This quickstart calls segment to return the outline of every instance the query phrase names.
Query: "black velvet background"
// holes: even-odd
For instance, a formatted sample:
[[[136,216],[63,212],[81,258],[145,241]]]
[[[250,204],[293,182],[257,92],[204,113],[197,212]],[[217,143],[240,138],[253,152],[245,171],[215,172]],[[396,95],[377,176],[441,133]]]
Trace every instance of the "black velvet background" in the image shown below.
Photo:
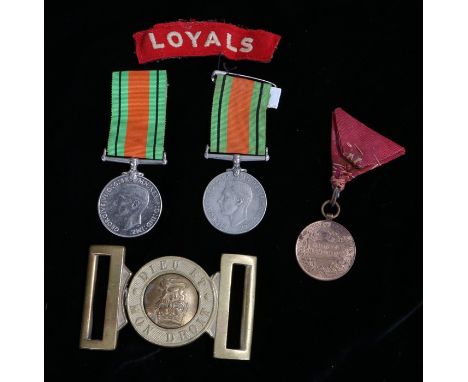
[[[49,4],[46,14],[46,293],[45,297],[46,379],[79,377],[112,381],[257,380],[262,377],[278,380],[345,381],[416,381],[422,379],[422,30],[422,2],[394,1],[314,1],[309,5],[311,12],[289,2],[261,8],[237,3],[205,5],[201,3],[129,2],[124,6],[95,3]],[[152,258],[168,255],[183,256],[195,261],[210,274],[218,270],[222,252],[251,254],[258,257],[257,299],[251,362],[212,359],[213,341],[207,334],[190,345],[173,349],[160,348],[145,341],[128,325],[121,331],[117,351],[110,352],[78,350],[88,249],[90,244],[126,245],[128,266],[134,273]],[[268,110],[267,139],[271,161],[244,165],[262,183],[268,195],[268,210],[262,223],[248,234],[233,237],[216,231],[205,219],[201,204],[203,191],[210,179],[224,170],[230,163],[204,160],[203,155],[208,139],[213,84],[209,77],[218,64],[218,57],[175,59],[139,66],[135,55],[132,34],[159,22],[187,19],[224,21],[252,28],[267,29],[283,36],[271,64],[220,61],[233,71],[271,80],[284,89],[278,110]],[[100,191],[109,180],[127,170],[127,166],[101,162],[100,156],[105,145],[110,122],[110,87],[112,70],[167,69],[169,83],[166,142],[169,166],[142,166],[143,173],[157,184],[165,204],[158,226],[145,236],[134,239],[122,239],[112,235],[102,226],[95,209]],[[338,105],[372,128],[405,146],[408,154],[351,182],[341,196],[342,215],[337,220],[350,230],[357,244],[357,259],[350,273],[336,282],[318,282],[304,274],[296,263],[294,248],[297,235],[308,223],[320,219],[320,204],[330,196],[330,137],[331,111]]]

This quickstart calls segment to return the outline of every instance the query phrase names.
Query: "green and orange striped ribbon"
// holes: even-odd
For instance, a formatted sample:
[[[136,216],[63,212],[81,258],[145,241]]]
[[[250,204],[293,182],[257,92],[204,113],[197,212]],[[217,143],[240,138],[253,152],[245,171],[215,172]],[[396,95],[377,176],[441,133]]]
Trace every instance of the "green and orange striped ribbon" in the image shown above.
[[[265,155],[266,143],[266,112],[270,96],[271,84],[226,74],[217,74],[212,108],[210,148],[211,152],[252,155]]]
[[[129,71],[113,72],[112,81],[112,115],[106,155],[119,157],[153,159],[159,160],[163,159],[166,116],[167,90],[167,75],[165,70],[150,70],[146,71]]]

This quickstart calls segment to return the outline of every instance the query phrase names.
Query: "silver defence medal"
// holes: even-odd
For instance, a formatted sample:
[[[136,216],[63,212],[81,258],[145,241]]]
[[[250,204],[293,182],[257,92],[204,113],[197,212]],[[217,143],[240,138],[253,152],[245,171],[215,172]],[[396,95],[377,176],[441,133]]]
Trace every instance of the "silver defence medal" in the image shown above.
[[[205,158],[233,161],[233,167],[225,172],[215,177],[208,185],[203,196],[203,209],[208,220],[216,229],[228,234],[243,234],[255,228],[261,221],[266,211],[267,199],[264,189],[258,180],[241,167],[241,162],[256,161],[268,161],[269,157],[266,145],[266,111],[268,107],[276,108],[282,91],[270,82],[251,77],[218,71],[214,71],[212,78],[216,80],[212,111],[210,143],[205,152]]]
[[[246,360],[250,359],[253,325],[256,272],[256,257],[234,254],[223,254],[221,258],[221,270],[210,277],[202,268],[192,261],[182,257],[168,256],[155,259],[143,266],[135,275],[128,284],[131,274],[124,264],[125,248],[118,246],[91,246],[90,250],[81,335],[80,347],[84,349],[113,350],[117,347],[118,331],[126,325],[128,319],[138,334],[151,343],[165,347],[179,347],[193,342],[205,332],[214,338],[214,358]],[[227,349],[227,340],[232,270],[234,263],[246,266],[240,349]],[[93,319],[92,315],[97,266],[99,256],[110,256],[110,264],[103,335],[102,339],[91,339]]]
[[[144,177],[142,173],[137,170],[137,165],[141,163],[146,164],[161,164],[165,165],[167,161],[164,154],[163,160],[128,159],[124,158],[107,157],[105,151],[101,160],[123,163],[129,163],[131,167],[129,171],[111,180],[104,188],[99,196],[98,205],[98,212],[102,223],[109,231],[118,236],[130,238],[139,236],[144,234],[151,230],[157,222],[160,216],[162,208],[162,203],[161,196],[158,189],[151,181]]]
[[[268,153],[263,157],[244,156],[237,154],[232,155],[222,154],[210,154],[208,146],[204,157],[209,158],[229,160],[233,159],[233,168],[217,176],[210,182],[205,190],[203,197],[203,207],[206,217],[213,226],[224,233],[233,234],[241,234],[249,231],[256,227],[262,219],[266,211],[267,203],[267,199],[265,191],[259,181],[245,170],[240,167],[241,157],[248,161],[259,160],[269,160]]]
[[[147,70],[143,71],[126,71],[112,72],[112,111],[107,146],[102,157],[104,161],[130,164],[130,170],[110,181],[101,192],[98,202],[98,214],[106,229],[118,236],[128,238],[140,236],[151,230],[157,222],[161,213],[162,203],[159,191],[155,185],[136,169],[138,165],[163,165],[167,164],[166,154],[164,148],[166,118],[167,84],[167,75],[165,70]]]

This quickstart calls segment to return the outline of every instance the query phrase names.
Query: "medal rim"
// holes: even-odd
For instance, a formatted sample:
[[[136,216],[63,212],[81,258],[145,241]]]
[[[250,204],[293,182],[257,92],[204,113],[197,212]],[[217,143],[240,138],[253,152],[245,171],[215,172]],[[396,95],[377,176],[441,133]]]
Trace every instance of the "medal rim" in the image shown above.
[[[254,176],[246,172],[241,173],[246,175],[253,179],[257,182],[261,189],[265,198],[265,207],[262,212],[260,218],[257,223],[247,230],[240,232],[227,232],[217,227],[212,223],[208,217],[205,207],[205,203],[206,195],[208,189],[211,183],[215,181],[218,178],[228,173],[228,171],[217,175],[213,178],[210,181],[207,185],[204,191],[203,196],[202,202],[204,214],[209,223],[216,229],[221,232],[227,234],[235,236],[235,235],[239,235],[250,232],[258,226],[262,221],[266,213],[268,205],[268,199],[264,188],[260,181]]]
[[[319,220],[311,223],[302,229],[296,240],[295,251],[297,261],[302,271],[309,276],[319,281],[334,281],[343,277],[350,271],[354,264],[356,257],[357,251],[355,241],[349,230],[341,224],[332,220]],[[320,278],[313,275],[308,271],[305,270],[299,258],[299,250],[298,252],[299,239],[304,231],[305,231],[310,227],[318,223],[322,223],[323,222],[329,222],[338,225],[346,231],[350,236],[352,240],[354,252],[352,261],[349,267],[346,272],[335,277],[331,278]]]
[[[164,347],[172,348],[184,346],[193,342],[203,335],[204,333],[208,333],[209,329],[212,325],[217,313],[217,295],[215,286],[213,280],[201,266],[189,259],[178,256],[164,256],[152,260],[145,264],[137,271],[128,285],[128,291],[125,300],[125,308],[128,316],[128,320],[130,324],[141,337],[152,344]],[[209,284],[209,289],[213,297],[213,307],[210,312],[210,316],[205,325],[191,338],[185,342],[181,343],[162,343],[154,341],[150,338],[139,331],[130,318],[139,313],[131,313],[129,306],[130,291],[134,281],[141,271],[153,263],[164,260],[169,261],[175,260],[188,262],[201,272]],[[201,301],[202,297],[199,288],[197,288],[196,283],[189,274],[185,274],[173,269],[167,269],[156,274],[144,282],[144,287],[140,288],[142,291],[138,299],[138,304],[141,310],[141,314],[153,325],[164,333],[181,330],[188,327],[198,315],[201,309]],[[156,324],[147,314],[144,307],[144,295],[149,284],[158,277],[169,273],[174,273],[187,278],[192,284],[196,290],[199,298],[197,311],[192,319],[186,324],[178,328],[164,328]]]
[[[105,185],[100,193],[98,198],[97,205],[98,215],[102,224],[108,231],[117,236],[124,238],[133,238],[141,236],[146,234],[152,230],[158,223],[161,216],[163,205],[161,194],[159,190],[155,184],[149,179],[142,175],[140,177],[149,182],[156,190],[159,196],[160,204],[159,212],[156,219],[155,223],[147,230],[141,233],[134,235],[126,235],[119,232],[115,232],[108,228],[108,227],[104,222],[102,217],[100,213],[100,202],[105,190],[108,186],[110,184],[116,180],[125,177],[129,177],[129,175],[124,173],[124,174],[118,176],[112,179]]]

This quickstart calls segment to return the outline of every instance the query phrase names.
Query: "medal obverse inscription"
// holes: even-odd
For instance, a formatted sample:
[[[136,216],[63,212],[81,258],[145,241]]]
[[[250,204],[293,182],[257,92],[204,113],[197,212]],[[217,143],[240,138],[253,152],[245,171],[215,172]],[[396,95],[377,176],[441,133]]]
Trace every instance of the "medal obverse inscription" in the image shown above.
[[[221,174],[216,177],[208,184],[203,197],[203,208],[206,216],[210,223],[217,229],[225,233],[232,234],[241,234],[249,231],[256,227],[263,218],[266,210],[267,200],[265,192],[261,184],[252,176],[245,172],[241,172],[237,177],[230,170],[225,173]]]
[[[136,237],[144,234],[153,228],[160,216],[162,207],[162,203],[160,194],[156,186],[149,180],[142,176],[131,176],[124,174],[110,181],[104,188],[100,195],[98,202],[98,211],[101,221],[108,230],[118,236],[125,237]]]
[[[129,286],[127,295],[126,306],[130,323],[139,334],[148,341],[157,345],[171,347],[182,346],[195,340],[209,329],[215,316],[217,304],[217,298],[213,281],[199,265],[187,259],[173,256],[168,256],[153,260],[141,268],[134,276]]]
[[[354,241],[348,230],[340,224],[330,220],[324,220],[315,222],[309,225],[302,231],[297,240],[296,245],[296,255],[298,263],[304,272],[310,276],[319,280],[335,280],[345,275],[350,269],[355,261],[356,249]]]

